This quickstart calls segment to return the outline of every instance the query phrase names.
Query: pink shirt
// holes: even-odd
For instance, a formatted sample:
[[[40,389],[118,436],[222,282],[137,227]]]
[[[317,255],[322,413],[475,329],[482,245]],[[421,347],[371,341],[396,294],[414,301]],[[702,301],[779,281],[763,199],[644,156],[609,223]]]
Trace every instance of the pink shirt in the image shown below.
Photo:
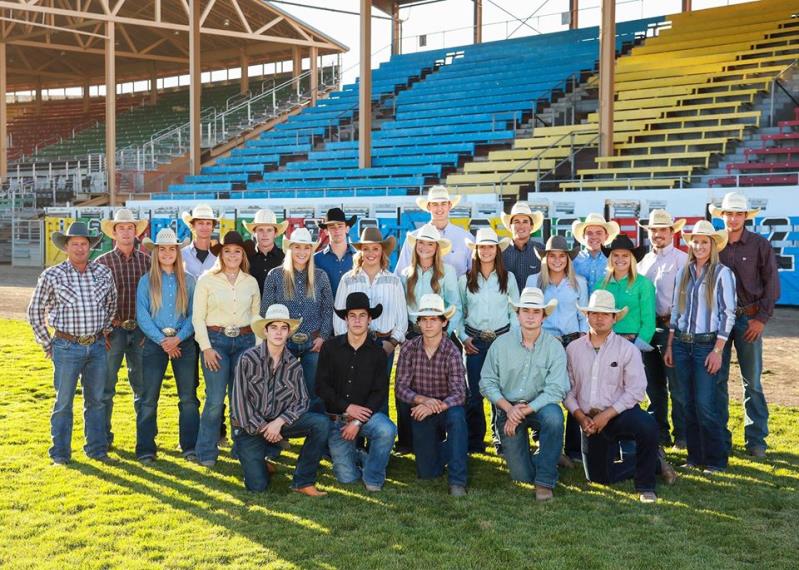
[[[586,413],[593,409],[603,410],[612,406],[619,414],[643,401],[647,384],[640,350],[623,337],[611,332],[597,353],[586,335],[573,341],[567,347],[567,366],[571,387],[563,403],[571,414],[578,409]]]

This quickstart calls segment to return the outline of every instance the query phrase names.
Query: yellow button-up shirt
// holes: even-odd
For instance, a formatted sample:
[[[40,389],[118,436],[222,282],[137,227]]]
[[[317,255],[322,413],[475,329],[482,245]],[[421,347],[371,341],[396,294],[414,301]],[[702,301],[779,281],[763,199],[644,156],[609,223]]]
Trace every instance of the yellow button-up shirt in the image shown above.
[[[193,300],[193,313],[192,320],[195,332],[195,338],[202,351],[212,347],[208,336],[207,326],[217,326],[224,327],[228,326],[241,327],[249,326],[253,317],[259,313],[261,296],[257,281],[253,276],[243,272],[239,272],[235,284],[231,285],[223,272],[217,273],[209,270],[199,278],[196,285]]]

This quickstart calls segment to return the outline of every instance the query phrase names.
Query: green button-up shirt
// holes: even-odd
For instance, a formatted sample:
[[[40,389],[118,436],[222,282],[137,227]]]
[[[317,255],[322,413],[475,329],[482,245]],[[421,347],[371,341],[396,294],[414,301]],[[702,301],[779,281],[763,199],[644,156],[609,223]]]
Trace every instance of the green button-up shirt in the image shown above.
[[[596,289],[605,289],[613,294],[617,309],[628,307],[629,311],[625,317],[614,325],[613,329],[616,334],[636,334],[643,342],[650,343],[655,331],[656,323],[656,296],[655,287],[649,279],[639,274],[633,284],[629,285],[626,277],[619,281],[611,276],[610,281],[605,285],[603,280]]]
[[[502,293],[499,286],[499,281],[495,270],[487,280],[483,278],[482,274],[478,275],[479,290],[475,293],[469,291],[467,285],[467,275],[461,275],[458,285],[460,293],[462,306],[462,321],[464,325],[459,332],[460,338],[464,342],[469,336],[465,330],[465,324],[479,331],[492,331],[500,329],[510,324],[512,329],[518,327],[518,322],[514,310],[508,301],[519,302],[519,292],[515,277],[512,273],[508,272],[507,292]]]
[[[558,404],[564,399],[570,388],[566,364],[566,354],[560,342],[543,330],[531,350],[522,345],[521,330],[513,330],[495,340],[489,349],[481,372],[480,392],[494,404],[504,399],[510,402],[525,401],[536,412],[548,404]]]

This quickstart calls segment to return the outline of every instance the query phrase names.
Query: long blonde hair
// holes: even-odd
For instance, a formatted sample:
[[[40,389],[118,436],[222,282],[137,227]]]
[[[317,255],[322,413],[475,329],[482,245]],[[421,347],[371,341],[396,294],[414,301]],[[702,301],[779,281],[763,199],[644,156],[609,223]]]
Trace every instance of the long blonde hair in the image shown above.
[[[703,279],[705,286],[705,291],[707,306],[712,308],[715,292],[715,277],[717,268],[719,264],[719,256],[715,240],[711,238],[710,241],[711,245],[710,256]],[[680,314],[684,313],[686,305],[687,289],[688,283],[690,279],[690,273],[689,266],[696,263],[696,257],[693,248],[689,248],[688,253],[688,262],[683,270],[682,276],[678,285],[678,306]]]
[[[158,252],[158,247],[164,246],[157,246],[154,253],[149,272],[149,291],[151,310],[151,314],[157,313],[161,307],[162,299],[162,272],[160,263],[157,256]],[[175,303],[176,311],[178,315],[186,315],[188,311],[189,302],[184,268],[181,254],[178,248],[176,254],[176,258],[173,265],[173,269],[177,282],[177,293]]]
[[[538,287],[543,291],[552,283],[549,274],[549,270],[546,261],[548,253],[542,261],[538,279]],[[565,274],[571,288],[576,291],[578,290],[576,275],[571,257],[569,256],[568,252],[563,252],[566,256],[567,263],[565,271]]]
[[[210,270],[212,273],[217,274],[223,271],[222,250],[223,252],[224,246],[219,252],[214,264]],[[249,272],[250,266],[248,258],[246,251],[237,244],[234,244],[242,249],[242,260],[239,267],[241,271],[248,274]]]
[[[628,252],[630,260],[630,263],[627,276],[628,286],[632,286],[635,282],[638,276],[637,269],[637,263],[635,257],[632,252],[628,250],[623,250]],[[611,251],[607,261],[606,275],[602,283],[603,288],[607,286],[614,275],[614,271],[612,263],[612,256],[613,252]]]
[[[282,266],[283,272],[283,280],[284,290],[287,298],[293,298],[295,295],[295,283],[294,285],[295,270],[293,262],[291,247],[288,252],[284,257]],[[306,297],[315,300],[315,274],[314,253],[312,250],[306,268],[306,279],[305,283],[306,291]]]
[[[356,274],[361,271],[364,263],[362,250],[358,250],[356,254],[353,257],[353,273]],[[380,264],[381,270],[386,270],[389,265],[389,259],[384,247],[383,249],[381,245],[381,251],[382,251]]]
[[[415,306],[416,302],[415,295],[415,289],[419,276],[419,263],[418,256],[415,245],[411,252],[411,261],[408,268],[406,294],[406,301],[409,306]],[[431,280],[431,287],[434,293],[440,294],[441,286],[440,282],[443,277],[445,272],[443,258],[440,253],[441,249],[437,242],[432,265],[433,273]]]

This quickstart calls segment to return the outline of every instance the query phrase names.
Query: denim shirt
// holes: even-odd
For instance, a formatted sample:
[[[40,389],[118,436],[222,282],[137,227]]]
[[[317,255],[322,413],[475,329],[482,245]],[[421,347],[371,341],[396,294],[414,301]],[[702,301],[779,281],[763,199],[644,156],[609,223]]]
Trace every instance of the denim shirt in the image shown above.
[[[162,303],[158,310],[153,315],[151,308],[149,286],[149,273],[141,277],[137,288],[136,305],[137,323],[145,335],[156,344],[160,344],[166,337],[161,330],[165,328],[173,328],[177,330],[177,335],[181,342],[186,340],[194,334],[194,330],[192,322],[192,310],[195,280],[190,274],[185,274],[188,302],[186,315],[178,315],[176,311],[177,286],[177,279],[174,273],[167,273],[162,271]]]
[[[574,260],[574,268],[576,273],[586,279],[588,287],[588,295],[590,296],[604,278],[607,271],[608,258],[600,251],[593,255],[583,248],[579,253]]]

